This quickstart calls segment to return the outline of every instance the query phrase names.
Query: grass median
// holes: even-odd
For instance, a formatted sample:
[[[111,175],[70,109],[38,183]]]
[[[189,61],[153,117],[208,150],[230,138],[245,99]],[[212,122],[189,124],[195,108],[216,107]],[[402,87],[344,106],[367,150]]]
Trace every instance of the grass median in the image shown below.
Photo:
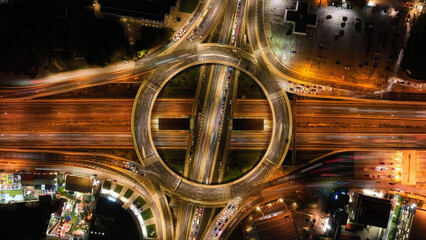
[[[150,208],[147,209],[141,212],[141,215],[144,221],[149,219],[153,217],[153,214]]]

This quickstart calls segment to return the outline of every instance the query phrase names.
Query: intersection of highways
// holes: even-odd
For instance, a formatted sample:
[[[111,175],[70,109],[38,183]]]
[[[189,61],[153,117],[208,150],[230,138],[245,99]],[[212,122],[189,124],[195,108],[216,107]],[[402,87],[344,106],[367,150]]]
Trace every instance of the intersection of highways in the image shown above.
[[[328,173],[349,182],[351,187],[370,186],[386,189],[390,187],[386,182],[378,183],[373,179],[358,176],[356,168],[371,164],[377,151],[389,156],[392,150],[415,149],[420,159],[425,157],[426,137],[426,108],[423,96],[418,95],[405,102],[380,100],[383,94],[391,91],[393,80],[385,90],[305,76],[295,72],[281,64],[270,50],[263,26],[264,0],[210,0],[200,2],[182,37],[136,62],[118,64],[102,69],[90,69],[55,75],[42,79],[16,81],[1,89],[0,117],[0,164],[2,169],[28,169],[45,166],[54,167],[66,171],[96,174],[101,178],[115,178],[125,183],[147,199],[151,204],[157,227],[157,239],[226,239],[242,219],[260,203],[269,201],[298,189],[332,185],[331,179],[311,172],[322,165],[329,165]],[[53,100],[37,99],[75,90],[125,80],[152,70],[151,78],[143,81],[135,99]],[[208,78],[199,89],[204,89],[203,96],[197,95],[202,101],[156,99],[163,86],[174,76],[183,70],[195,65],[203,65],[203,72]],[[241,178],[227,183],[215,184],[221,177],[219,170],[225,149],[237,147],[260,148],[267,151],[256,166]],[[295,167],[273,180],[267,178],[274,172],[280,171],[288,149],[312,149],[340,150],[331,155],[344,160],[339,166],[321,158],[302,166]],[[254,116],[271,121],[271,132],[243,134],[231,133],[229,116]],[[187,115],[194,124],[190,131],[171,134],[152,130],[152,119],[161,115]],[[264,92],[267,100],[250,101],[235,98],[236,82],[240,73],[245,73],[257,82]],[[161,159],[156,148],[171,147],[186,149],[186,172],[182,175],[175,174]],[[134,148],[140,162],[135,170],[129,171],[122,165],[129,159],[80,149]],[[289,90],[289,81],[314,86],[324,86],[327,90],[316,95],[319,99],[288,99],[287,92],[303,95]],[[192,227],[194,209],[204,213],[197,216],[205,223],[198,231]],[[397,186],[415,194],[425,195],[423,187]],[[251,46],[250,53],[241,49],[245,31]],[[188,36],[197,28],[201,37],[189,42]],[[177,224],[173,223],[172,205],[178,209]],[[228,219],[219,232],[215,226],[224,218]],[[216,216],[212,214],[211,208],[224,207]],[[173,204],[166,199],[166,195],[171,197]]]

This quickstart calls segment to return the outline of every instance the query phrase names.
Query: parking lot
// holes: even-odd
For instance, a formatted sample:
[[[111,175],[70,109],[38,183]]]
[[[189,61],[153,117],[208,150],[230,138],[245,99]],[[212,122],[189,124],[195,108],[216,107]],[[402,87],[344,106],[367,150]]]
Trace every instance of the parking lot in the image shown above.
[[[278,59],[291,69],[308,75],[328,79],[332,78],[341,81],[348,81],[361,85],[383,88],[387,84],[387,80],[393,73],[393,68],[398,58],[399,50],[405,36],[403,25],[405,17],[406,9],[398,6],[399,13],[392,7],[374,7],[366,6],[361,9],[355,5],[350,9],[345,9],[340,6],[320,6],[310,3],[309,12],[317,14],[317,26],[308,30],[308,35],[301,35],[292,33],[293,24],[285,21],[285,9],[295,10],[297,1],[289,0],[272,0],[265,3],[265,23],[268,40]]]

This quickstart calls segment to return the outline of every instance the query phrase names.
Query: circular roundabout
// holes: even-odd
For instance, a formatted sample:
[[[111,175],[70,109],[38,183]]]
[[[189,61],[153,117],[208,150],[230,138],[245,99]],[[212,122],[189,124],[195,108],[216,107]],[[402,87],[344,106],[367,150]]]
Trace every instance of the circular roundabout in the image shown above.
[[[202,205],[217,206],[224,205],[233,197],[243,192],[248,188],[262,182],[275,168],[280,166],[288,150],[291,136],[291,116],[289,102],[286,92],[280,88],[276,79],[270,74],[258,66],[255,59],[239,49],[211,44],[204,44],[189,52],[174,53],[182,60],[177,64],[167,64],[162,67],[147,81],[141,85],[135,100],[132,115],[132,133],[136,151],[141,162],[146,169],[158,174],[150,175],[152,180],[162,186],[169,193],[187,201]],[[221,64],[230,66],[246,74],[258,83],[265,94],[272,112],[272,133],[270,143],[263,157],[257,165],[241,178],[224,184],[208,185],[189,180],[172,171],[160,157],[154,144],[151,131],[151,116],[154,103],[161,90],[171,78],[186,68],[202,64]]]

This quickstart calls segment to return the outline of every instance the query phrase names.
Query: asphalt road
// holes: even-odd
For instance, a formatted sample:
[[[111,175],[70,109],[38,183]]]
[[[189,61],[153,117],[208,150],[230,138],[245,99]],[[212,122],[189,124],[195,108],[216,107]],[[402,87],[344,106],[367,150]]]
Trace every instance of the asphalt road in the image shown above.
[[[164,177],[153,181],[159,181],[167,190],[172,192],[185,200],[190,199],[196,202],[201,202],[213,204],[220,204],[227,200],[234,191],[241,188],[236,185],[243,184],[246,186],[248,182],[255,183],[262,180],[271,170],[274,164],[279,165],[283,160],[289,144],[288,135],[290,130],[288,121],[289,119],[287,108],[288,101],[284,92],[280,90],[280,86],[275,82],[273,77],[260,69],[252,61],[253,59],[238,50],[229,49],[229,52],[217,54],[218,52],[210,54],[206,54],[213,50],[222,47],[215,45],[205,45],[204,47],[191,50],[196,52],[200,51],[204,52],[203,58],[199,58],[191,52],[186,52],[185,62],[162,69],[154,78],[143,84],[136,98],[136,103],[132,120],[132,125],[135,142],[137,146],[137,151],[147,168],[158,173]],[[272,145],[259,165],[244,177],[235,185],[219,185],[211,186],[192,183],[184,179],[169,171],[164,164],[155,153],[153,143],[150,139],[150,131],[147,127],[147,122],[150,118],[150,112],[143,109],[151,109],[153,104],[156,93],[160,90],[159,87],[172,76],[178,72],[194,63],[194,58],[198,59],[198,63],[208,62],[217,63],[225,63],[225,59],[228,64],[243,71],[253,78],[257,79],[264,88],[275,117],[274,130],[272,137]]]
[[[133,101],[127,100],[102,101],[98,100],[31,100],[27,101],[7,102],[0,105],[0,127],[2,134],[0,140],[4,146],[36,146],[51,147],[55,146],[94,147],[132,147],[129,122]],[[426,105],[376,103],[344,101],[310,100],[297,100],[296,111],[296,148],[301,149],[316,149],[373,148],[389,148],[393,147],[404,148],[423,148],[426,131]],[[153,117],[166,117],[189,116],[192,112],[193,104],[191,100],[162,99],[155,104],[153,110]],[[231,148],[265,148],[269,145],[270,132],[233,131],[231,135]],[[270,108],[266,101],[260,100],[238,100],[235,107],[234,116],[256,118],[260,117],[271,118]],[[158,147],[170,147],[185,148],[188,144],[188,132],[153,131],[154,144]]]
[[[74,100],[68,99],[66,100],[25,100],[0,102],[0,133],[23,132],[125,132],[130,133],[130,120],[134,99],[114,99]],[[153,118],[160,118],[187,117],[192,114],[193,100],[177,99],[158,99],[154,105],[152,112]],[[240,100],[236,103],[235,117],[249,117],[271,119],[271,113],[266,101]]]
[[[287,107],[288,100],[274,74],[288,80],[306,79],[305,75],[298,74],[282,66],[269,50],[263,24],[263,1],[249,1],[249,22],[248,31],[255,58],[241,51],[213,44],[208,44],[182,43],[191,30],[197,27],[203,28],[202,33],[207,35],[220,20],[222,10],[233,12],[223,7],[227,1],[207,1],[195,11],[197,16],[189,26],[188,32],[179,42],[169,44],[164,50],[170,52],[181,45],[181,49],[170,54],[161,56],[154,55],[136,63],[136,69],[129,65],[120,70],[101,70],[92,74],[76,76],[69,81],[60,82],[50,79],[47,85],[32,88],[8,91],[2,91],[2,97],[30,98],[50,95],[72,90],[125,79],[137,73],[164,66],[161,73],[143,84],[135,106],[135,115],[131,116],[134,141],[137,145],[137,151],[147,168],[158,175],[151,176],[151,180],[162,185],[171,193],[194,202],[215,205],[224,204],[234,196],[243,195],[242,191],[264,180],[275,166],[280,165],[289,146],[290,118]],[[274,129],[271,136],[272,144],[261,163],[252,172],[235,184],[211,186],[201,186],[178,177],[166,169],[156,156],[149,126],[152,115],[147,109],[152,110],[155,95],[164,81],[191,64],[204,62],[226,64],[236,67],[257,78],[265,89],[275,122],[272,123]],[[381,112],[373,109],[357,110],[358,113],[345,113],[343,108],[327,108],[312,110],[313,118],[307,113],[296,114],[296,129],[301,128],[306,131],[296,136],[296,146],[315,148],[345,148],[353,146],[368,146],[376,148],[380,146],[413,148],[413,146],[423,147],[424,135],[422,123],[418,121],[413,108],[410,113],[404,112],[403,116],[389,115],[392,110],[384,109],[384,119],[378,119],[372,116]],[[75,115],[65,117],[60,108],[53,107],[46,113],[40,112],[33,116],[7,109],[2,116],[13,114],[1,124],[11,134],[2,136],[2,142],[16,144],[35,141],[47,146],[61,141],[66,147],[72,141],[87,145],[91,142],[98,142],[107,146],[123,145],[128,138],[129,128],[120,132],[116,129],[129,127],[119,124],[125,122],[129,122],[128,113],[119,113],[117,125],[113,123],[111,111],[115,106],[110,105],[111,109],[105,108],[103,114],[88,109],[84,115],[76,115],[80,110],[75,110]],[[167,230],[159,228],[157,232],[168,233],[163,238],[170,239],[173,226],[169,217],[165,216],[163,224]],[[355,84],[344,84],[332,82],[335,86],[368,93],[369,89]],[[325,132],[329,130],[336,131],[342,129],[341,124],[358,133]],[[335,110],[349,116],[336,124]],[[323,79],[308,79],[312,82],[330,84],[330,82]],[[55,119],[58,114],[60,121],[55,120],[44,126],[43,119]],[[403,129],[409,125],[414,134],[407,134]],[[40,132],[32,133],[33,129],[47,129],[49,133]],[[22,126],[26,129],[31,129],[31,133],[22,132]],[[166,201],[162,201],[161,206],[167,208]],[[271,70],[272,74],[264,72],[267,67]],[[311,126],[321,130],[311,131]],[[159,190],[155,192],[165,199]],[[377,128],[380,133],[374,132],[372,128]],[[335,91],[330,95],[340,95]],[[62,130],[57,134],[56,127]],[[395,133],[402,133],[395,136],[389,136]],[[225,24],[232,18],[227,17]],[[335,167],[334,171],[343,170]],[[396,129],[390,132],[385,129]],[[90,122],[86,127],[83,123]],[[323,118],[322,122],[316,119]],[[305,124],[302,128],[299,123]]]
[[[394,167],[389,163],[393,162],[395,151],[378,151],[358,151],[340,152],[333,154],[327,155],[317,160],[299,168],[291,173],[279,178],[259,185],[244,194],[239,195],[247,201],[240,202],[238,209],[224,226],[223,231],[217,239],[226,239],[240,222],[252,211],[261,204],[269,202],[301,190],[304,188],[310,189],[344,187],[349,189],[354,188],[361,189],[376,189],[387,192],[391,189],[398,189],[399,194],[412,194],[424,196],[425,185],[401,185],[397,183],[392,185],[388,182],[394,182],[393,178],[375,177],[366,177],[365,172],[374,175],[381,175],[392,174],[390,170],[382,169]],[[229,203],[218,215],[212,222],[209,227],[210,231],[206,239],[214,239],[213,229],[214,227],[213,223],[219,220],[226,210],[233,203]],[[418,158],[425,158],[426,151],[417,151]]]

